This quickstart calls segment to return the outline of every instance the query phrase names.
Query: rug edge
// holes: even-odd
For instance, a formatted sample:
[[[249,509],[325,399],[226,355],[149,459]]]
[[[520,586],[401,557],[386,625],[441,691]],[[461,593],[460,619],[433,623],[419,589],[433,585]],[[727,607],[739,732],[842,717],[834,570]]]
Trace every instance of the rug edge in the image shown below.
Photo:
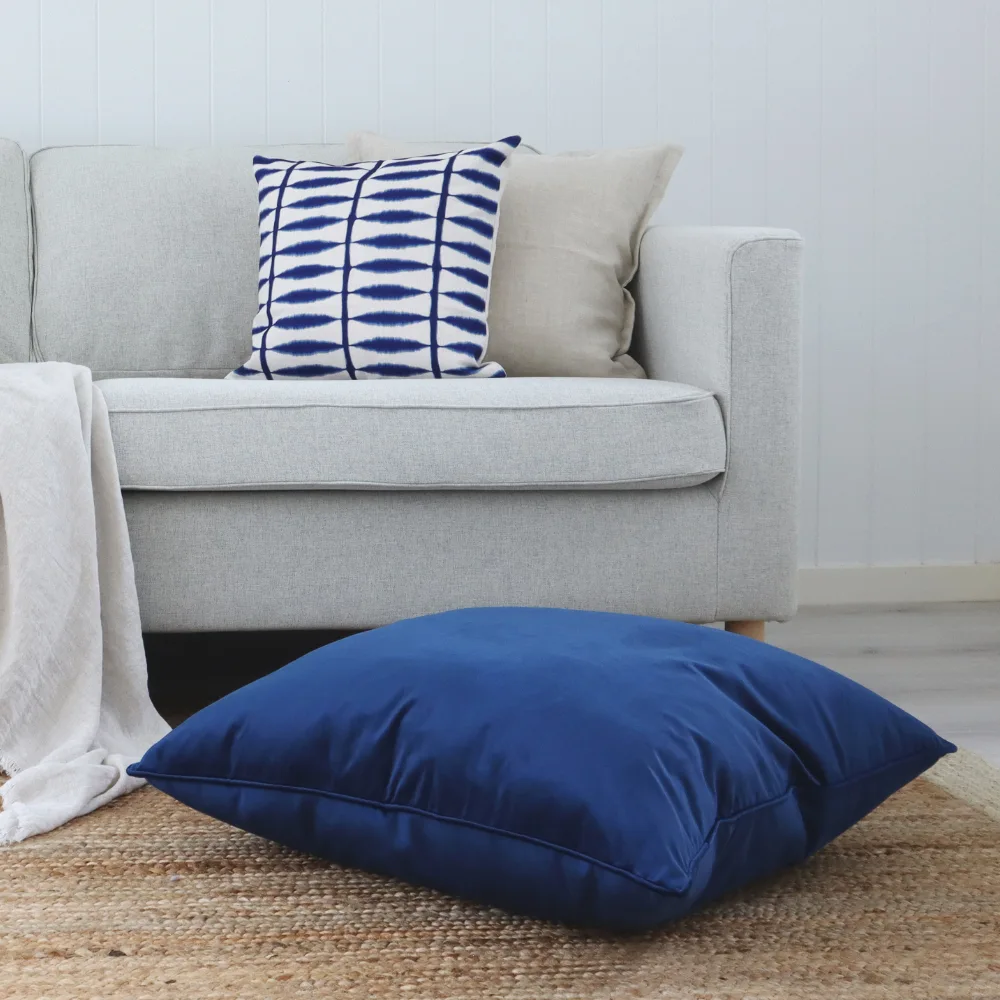
[[[960,747],[957,752],[944,757],[921,776],[942,788],[955,797],[983,811],[993,819],[1000,821],[1000,769],[974,752]]]

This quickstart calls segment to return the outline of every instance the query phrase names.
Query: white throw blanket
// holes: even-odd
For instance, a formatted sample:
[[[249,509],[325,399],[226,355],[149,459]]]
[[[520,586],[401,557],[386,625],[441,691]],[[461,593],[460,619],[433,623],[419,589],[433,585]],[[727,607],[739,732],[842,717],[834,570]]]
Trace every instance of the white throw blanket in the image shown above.
[[[106,405],[87,368],[63,363],[0,364],[0,768],[14,776],[0,788],[0,844],[19,841],[89,812],[144,783],[125,774],[125,768],[169,730],[149,699],[133,565]]]

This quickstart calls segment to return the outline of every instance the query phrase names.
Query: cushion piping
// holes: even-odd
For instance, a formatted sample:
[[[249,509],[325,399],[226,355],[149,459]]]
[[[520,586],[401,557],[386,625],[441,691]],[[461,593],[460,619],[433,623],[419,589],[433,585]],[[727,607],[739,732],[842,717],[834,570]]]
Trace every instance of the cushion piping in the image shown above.
[[[650,880],[638,874],[572,849],[543,839],[469,820],[439,814],[413,806],[382,802],[327,790],[224,777],[169,774],[143,769],[133,764],[128,770],[131,775],[143,778],[260,789],[296,794],[313,795],[382,810],[403,812],[440,822],[472,828],[502,837],[534,844],[593,865],[623,877],[663,895],[683,895],[690,887],[695,866],[713,841],[720,826],[779,803],[797,792],[804,785],[792,784],[780,794],[724,817],[718,817],[707,833],[702,844],[684,869],[685,883],[682,888],[672,888]],[[939,759],[940,755],[921,750],[881,764],[831,784],[817,786],[829,790],[858,782],[881,772],[918,758]]]
[[[698,862],[710,845],[717,827],[721,824],[741,817],[758,809],[773,804],[805,787],[813,787],[828,791],[858,783],[882,772],[919,758],[926,758],[933,762],[940,759],[940,755],[926,750],[920,750],[870,768],[836,782],[825,784],[817,780],[807,771],[810,780],[809,784],[794,784],[782,795],[755,806],[748,807],[728,817],[718,819],[699,850],[693,857],[685,873],[689,880]]]
[[[119,407],[109,404],[109,414],[145,414],[241,410],[254,412],[264,410],[330,409],[335,408],[357,410],[445,410],[475,413],[486,412],[513,413],[528,410],[556,410],[577,409],[585,412],[596,409],[616,409],[622,407],[648,406],[655,407],[704,402],[714,398],[711,393],[705,392],[701,395],[683,397],[673,400],[649,400],[614,403],[519,404],[507,407],[494,405],[482,406],[471,404],[440,404],[433,402],[422,404],[365,403],[359,404],[348,401],[288,403],[271,403],[265,401],[255,405],[242,403],[234,404],[184,406],[176,405],[157,407]]]
[[[255,788],[292,794],[316,795],[321,797],[382,810],[403,812],[439,822],[471,828],[502,837],[530,843],[596,866],[626,878],[664,895],[682,895],[687,887],[672,889],[651,881],[639,875],[572,849],[535,837],[513,831],[504,830],[474,821],[441,815],[413,806],[382,802],[325,790],[239,779],[211,776],[178,775],[145,770],[134,765],[128,769],[132,776],[165,781],[175,781],[246,788]]]
[[[583,490],[589,487],[625,486],[717,476],[726,470],[713,468],[674,475],[662,474],[640,478],[601,480],[541,480],[517,482],[504,481],[452,482],[428,482],[424,481],[402,482],[345,480],[287,481],[251,481],[203,485],[163,486],[141,486],[122,483],[120,489],[150,492],[203,492],[215,490],[239,491],[274,488],[295,489],[325,489],[422,490],[426,489],[457,490],[471,489],[503,492],[510,490],[542,490],[559,487],[571,487]],[[702,485],[704,481],[690,485]]]

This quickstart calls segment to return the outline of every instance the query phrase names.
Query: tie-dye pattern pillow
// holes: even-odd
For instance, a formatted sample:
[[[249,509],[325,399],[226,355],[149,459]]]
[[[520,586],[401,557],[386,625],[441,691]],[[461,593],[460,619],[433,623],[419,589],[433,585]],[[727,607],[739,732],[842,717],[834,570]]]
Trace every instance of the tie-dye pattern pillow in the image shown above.
[[[444,154],[339,165],[255,156],[260,206],[259,310],[253,328],[251,358],[226,378],[285,378],[504,377],[501,365],[483,362],[488,340],[487,314],[499,209],[510,155],[521,141],[515,136],[487,145]]]

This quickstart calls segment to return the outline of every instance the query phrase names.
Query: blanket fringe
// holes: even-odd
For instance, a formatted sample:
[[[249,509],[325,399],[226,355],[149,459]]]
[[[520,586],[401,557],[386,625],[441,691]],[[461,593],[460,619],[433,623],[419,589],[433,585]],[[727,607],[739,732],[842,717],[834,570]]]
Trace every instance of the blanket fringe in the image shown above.
[[[0,772],[4,772],[9,777],[15,776],[21,769],[13,759],[8,756],[0,749]],[[2,786],[0,786],[0,800],[2,800]]]

